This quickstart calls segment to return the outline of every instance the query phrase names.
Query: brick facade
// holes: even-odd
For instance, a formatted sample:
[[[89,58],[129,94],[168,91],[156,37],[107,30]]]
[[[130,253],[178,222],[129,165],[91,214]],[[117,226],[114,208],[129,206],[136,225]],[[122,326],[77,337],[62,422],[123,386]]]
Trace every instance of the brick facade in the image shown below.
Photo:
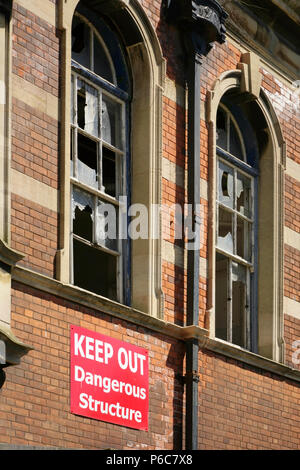
[[[53,292],[13,279],[11,295],[11,328],[15,335],[35,348],[23,357],[20,364],[6,369],[6,381],[0,392],[0,444],[67,448],[144,450],[155,449],[167,450],[184,448],[185,407],[185,341],[179,334],[167,334],[166,326],[184,327],[186,323],[187,275],[183,240],[174,239],[174,220],[171,216],[170,227],[162,220],[162,238],[174,255],[170,260],[163,248],[161,264],[164,301],[163,318],[165,329],[160,333],[148,323],[144,325],[110,313],[65,299],[62,291]],[[266,361],[266,369],[215,351],[209,344],[208,333],[206,345],[201,343],[199,353],[199,432],[198,449],[299,449],[300,410],[299,372],[294,380],[279,372],[271,372]],[[149,353],[149,431],[139,431],[71,414],[69,409],[70,329],[71,324],[80,326],[147,349]],[[284,245],[284,297],[296,303],[297,312],[284,311],[285,370],[300,369],[293,361],[293,342],[300,339],[299,301],[300,271],[299,219],[300,177],[299,102],[292,101],[292,92],[285,79],[280,80],[281,74],[274,69],[274,76],[262,66],[262,87],[277,113],[286,146],[286,158],[298,172],[287,171],[285,175],[284,226],[293,234]],[[61,138],[59,121],[35,105],[28,105],[29,98],[16,97],[12,87],[11,126],[11,169],[47,186],[56,193],[63,190],[60,176]],[[23,7],[24,2],[14,1],[12,15],[12,60],[11,81],[16,77],[55,99],[61,98],[61,71],[60,64],[62,31],[31,10]],[[12,186],[10,214],[11,248],[26,255],[17,266],[52,279],[56,278],[60,228],[59,205],[56,211],[24,196]],[[168,206],[179,204],[182,208],[187,199],[186,177],[187,165],[187,112],[183,102],[163,92],[162,115],[162,158],[175,168],[176,182],[165,174],[161,175],[162,203]],[[225,44],[216,44],[203,63],[201,97],[203,112],[201,119],[201,182],[209,186],[211,179],[209,164],[211,147],[208,139],[209,133],[205,116],[207,95],[223,72],[237,69],[244,49],[229,38]],[[184,64],[178,31],[163,19],[161,1],[139,0],[158,37],[166,63],[166,79],[185,97]],[[200,200],[202,211],[202,232],[200,256],[205,266],[199,277],[199,327],[205,332],[210,327],[208,288],[210,274],[207,269],[209,246],[208,233],[211,207],[208,195]],[[59,0],[40,0],[58,9]]]

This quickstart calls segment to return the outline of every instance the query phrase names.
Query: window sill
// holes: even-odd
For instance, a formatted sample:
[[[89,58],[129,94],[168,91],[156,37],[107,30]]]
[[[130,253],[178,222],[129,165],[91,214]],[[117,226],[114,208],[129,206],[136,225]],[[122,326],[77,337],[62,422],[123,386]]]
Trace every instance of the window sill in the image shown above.
[[[216,338],[209,338],[206,345],[206,349],[254,367],[271,373],[276,374],[295,381],[300,382],[300,370],[292,368],[284,364],[275,361],[244,349],[238,346]]]
[[[134,324],[180,340],[184,339],[182,333],[184,328],[174,324],[166,322],[158,318],[141,311],[85,290],[71,284],[67,284],[50,277],[44,275],[25,267],[15,266],[12,271],[12,280],[26,285],[30,287],[64,299],[77,304],[82,305],[95,311],[98,311]]]
[[[188,326],[184,327],[169,323],[140,311],[84,290],[72,285],[66,284],[23,267],[14,267],[12,271],[12,278],[13,280],[64,299],[87,307],[151,330],[167,336],[182,341],[186,341],[192,339],[197,339],[200,348],[213,352],[259,369],[257,372],[264,371],[284,377],[284,378],[300,382],[300,370],[295,369],[243,349],[238,346],[226,342],[216,338],[209,337],[209,333],[206,329],[195,326]]]

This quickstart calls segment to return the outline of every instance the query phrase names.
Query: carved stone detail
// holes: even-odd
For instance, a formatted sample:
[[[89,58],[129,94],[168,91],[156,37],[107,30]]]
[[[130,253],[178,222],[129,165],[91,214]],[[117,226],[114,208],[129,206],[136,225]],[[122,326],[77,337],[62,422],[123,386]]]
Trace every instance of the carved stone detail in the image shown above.
[[[198,34],[202,41],[203,41],[210,45],[207,51],[208,52],[214,41],[221,43],[225,42],[226,34],[225,21],[228,16],[226,12],[216,0],[183,0],[179,2],[178,0],[166,0],[166,6],[165,11],[167,22],[178,25],[180,29]]]

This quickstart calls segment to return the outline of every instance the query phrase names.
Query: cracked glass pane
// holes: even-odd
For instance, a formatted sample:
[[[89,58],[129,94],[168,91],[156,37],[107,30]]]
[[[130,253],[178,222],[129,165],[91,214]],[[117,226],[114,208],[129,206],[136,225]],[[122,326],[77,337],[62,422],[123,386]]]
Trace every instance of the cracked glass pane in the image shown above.
[[[70,142],[70,174],[72,178],[74,175],[74,154],[73,156],[74,148],[73,142],[74,136],[74,131],[75,130],[71,129]]]
[[[251,231],[252,225],[240,217],[237,217],[237,228],[236,241],[237,239],[236,248],[236,254],[246,260],[251,262]]]
[[[219,207],[219,215],[218,238],[218,247],[228,252],[233,253],[233,232],[232,213]]]
[[[98,154],[97,150],[98,144],[94,141],[78,132],[78,180],[90,186],[97,188],[98,184],[98,173],[97,168]]]
[[[99,137],[99,121],[98,98],[98,91],[93,87],[81,80],[77,80],[77,122],[79,127],[95,137]]]
[[[94,205],[94,198],[86,192],[73,188],[72,199],[72,211],[73,229],[73,233],[91,242],[93,241],[93,237]]]
[[[114,101],[104,94],[102,94],[102,125],[101,129],[102,139],[106,142],[116,147],[121,148],[122,144],[121,133],[121,105]]]
[[[247,217],[251,218],[251,180],[244,175],[238,172],[237,174],[236,187],[236,208],[239,212]]]
[[[219,161],[218,180],[218,201],[227,206],[233,209],[234,203],[234,195],[233,184],[234,178],[233,169],[223,163],[224,162]]]
[[[102,201],[98,201],[97,210],[96,235],[96,240],[99,245],[103,246],[112,250],[117,251],[118,249],[118,208],[112,204]]]
[[[75,79],[73,75],[72,74],[71,81],[71,123],[75,124],[75,118],[74,101],[74,81]]]

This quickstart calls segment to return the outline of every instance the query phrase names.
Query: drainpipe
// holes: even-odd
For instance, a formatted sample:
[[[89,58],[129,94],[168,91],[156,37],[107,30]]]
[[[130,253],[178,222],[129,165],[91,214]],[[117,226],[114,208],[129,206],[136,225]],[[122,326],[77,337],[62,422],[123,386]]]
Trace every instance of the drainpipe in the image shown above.
[[[192,216],[192,230],[193,236],[192,245],[188,247],[187,284],[187,326],[198,326],[199,314],[199,272],[200,250],[200,215],[198,211],[200,204],[200,155],[201,87],[201,70],[203,61],[215,42],[223,43],[225,39],[225,21],[228,15],[216,0],[166,0],[165,13],[167,22],[178,27],[181,32],[186,63],[186,80],[188,92],[188,201]],[[198,366],[198,359],[199,347],[197,338],[186,339],[186,450],[198,450],[198,385],[199,381]]]

